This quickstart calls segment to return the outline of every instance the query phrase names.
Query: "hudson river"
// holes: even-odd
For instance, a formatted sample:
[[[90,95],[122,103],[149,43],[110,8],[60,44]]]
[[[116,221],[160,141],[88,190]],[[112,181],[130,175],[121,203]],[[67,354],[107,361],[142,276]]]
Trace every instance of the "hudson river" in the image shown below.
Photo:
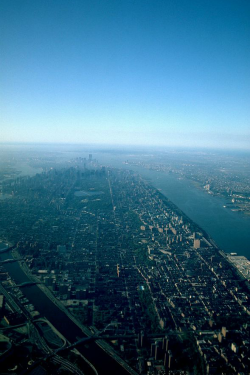
[[[93,155],[102,165],[134,170],[144,178],[152,185],[158,189],[190,218],[210,235],[221,249],[228,253],[235,252],[239,255],[245,255],[250,261],[250,217],[240,212],[234,212],[229,208],[222,207],[230,202],[222,197],[209,195],[205,190],[199,189],[186,179],[180,179],[177,175],[165,173],[134,166],[130,164],[124,164],[124,160],[134,161],[133,155],[104,152],[97,152]],[[26,163],[20,163],[19,168],[21,175],[40,173],[41,169],[30,168]],[[65,160],[81,156],[86,156],[86,151],[83,155],[80,151],[76,152],[65,152]]]
[[[154,171],[144,170],[140,169],[139,173],[144,177],[148,179],[151,184],[158,189],[187,215],[191,219],[209,234],[214,240],[220,248],[226,252],[235,252],[239,255],[243,255],[250,259],[250,217],[240,212],[235,212],[228,208],[223,207],[228,201],[221,197],[216,196],[212,196],[206,192],[197,188],[189,181],[185,179],[180,179],[175,175]]]
[[[213,238],[220,248],[226,252],[236,252],[240,255],[244,255],[250,259],[250,217],[238,212],[232,212],[230,209],[222,207],[228,202],[225,199],[211,196],[204,191],[196,188],[187,179],[180,179],[175,175],[133,167],[129,165],[122,164],[121,159],[112,160],[110,157],[107,164],[128,169],[132,169],[137,172],[151,184],[158,189],[188,216],[202,228]],[[71,342],[80,337],[84,336],[79,328],[47,298],[36,285],[31,287],[23,288],[23,292],[42,314],[48,318]],[[96,367],[101,375],[108,369],[110,374],[127,374],[127,371],[120,366],[110,357],[106,354],[94,343],[91,343],[87,346],[79,348]],[[6,264],[7,269],[16,282],[22,282],[27,280],[27,276],[25,276],[17,263]],[[2,259],[10,258],[10,254],[6,253],[1,255]],[[86,369],[86,373],[92,373],[90,372]]]
[[[239,255],[245,255],[250,261],[250,217],[240,212],[236,212],[224,207],[229,201],[222,197],[212,196],[205,191],[196,187],[188,179],[180,179],[177,175],[165,173],[125,164],[122,163],[126,157],[106,155],[101,154],[97,156],[98,160],[118,168],[124,168],[134,170],[149,182],[153,186],[160,190],[163,194],[177,206],[192,220],[208,233],[210,236],[222,250],[228,253],[235,252]]]

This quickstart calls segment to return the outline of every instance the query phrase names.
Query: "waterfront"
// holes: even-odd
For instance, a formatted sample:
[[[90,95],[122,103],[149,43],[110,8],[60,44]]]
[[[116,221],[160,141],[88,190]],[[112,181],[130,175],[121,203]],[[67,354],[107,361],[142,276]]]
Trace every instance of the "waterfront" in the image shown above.
[[[222,207],[227,205],[229,201],[222,197],[210,195],[204,190],[198,188],[187,179],[180,179],[178,175],[143,168],[130,164],[141,159],[140,153],[124,152],[121,151],[117,152],[94,150],[87,148],[83,150],[80,148],[59,148],[55,148],[53,155],[64,162],[72,160],[72,158],[85,157],[92,152],[94,157],[101,165],[134,170],[147,180],[185,213],[189,217],[202,228],[211,236],[221,249],[228,253],[235,252],[250,259],[250,217],[239,212],[232,211],[230,208]],[[31,167],[26,163],[20,161],[16,164],[16,168],[21,171],[21,175],[33,175],[42,171],[42,168],[35,168]],[[22,148],[19,151],[20,145],[12,150],[16,158]],[[48,151],[44,145],[40,152]]]
[[[35,307],[40,313],[42,317],[46,317],[67,340],[72,343],[76,341],[80,338],[87,337],[78,326],[46,296],[46,294],[42,292],[38,286],[34,285],[33,286],[23,287],[22,291],[25,296]],[[108,354],[95,343],[89,341],[87,345],[82,344],[77,347],[80,352],[87,358],[90,363],[94,365],[99,375],[105,374],[116,375],[119,373],[121,375],[128,375],[129,373]],[[18,285],[30,279],[27,276],[22,270],[17,262],[13,263],[5,264],[5,268]],[[9,259],[11,256],[9,252],[1,254],[0,255],[1,260]],[[84,370],[86,375],[91,375],[94,373],[87,364]]]
[[[208,233],[222,250],[228,253],[235,252],[239,255],[245,256],[250,260],[250,217],[240,212],[233,211],[229,208],[222,207],[230,202],[222,197],[210,195],[204,190],[198,188],[190,181],[180,177],[176,174],[166,173],[154,170],[151,170],[129,164],[125,164],[123,160],[134,161],[134,156],[125,156],[101,153],[96,158],[101,162],[119,168],[131,169],[138,173],[163,194],[185,213],[187,216]]]
[[[179,179],[176,175],[166,174],[160,172],[144,170],[140,169],[140,174],[148,179],[150,183],[158,189],[190,218],[210,235],[221,249],[227,252],[235,252],[250,259],[250,217],[245,215],[240,212],[234,212],[227,208],[223,207],[227,202],[224,198],[210,195],[204,191],[197,188],[189,181],[185,179]]]
[[[32,301],[36,308],[50,320],[70,341],[74,341],[80,336],[84,336],[78,328],[70,321],[68,316],[63,314],[61,311],[57,312],[58,309],[54,305],[51,309],[50,305],[51,301],[46,300],[46,296],[41,296],[41,292],[37,293],[36,287],[27,288],[23,290],[25,290],[25,295]],[[117,186],[118,181],[114,175],[113,178],[113,182],[115,181],[115,185],[113,184],[113,188],[116,195],[116,199],[120,199],[121,195],[121,192],[126,191],[130,193],[126,196],[133,196],[134,192],[138,192],[140,199],[143,196],[147,196],[147,200],[145,197],[145,203],[144,212],[143,210],[142,199],[140,205],[136,198],[132,201],[129,200],[129,202],[135,210],[141,212],[142,215],[147,215],[150,211],[152,207],[152,214],[156,221],[159,217],[159,213],[161,212],[160,207],[158,207],[159,211],[155,207],[151,206],[154,201],[154,195],[149,194],[149,196],[146,194],[142,194],[144,190],[148,191],[146,185],[142,182],[140,178],[137,179],[133,174],[128,173],[124,173],[125,177],[130,175],[131,179],[125,179],[127,185],[124,185],[124,182]],[[163,192],[163,190],[159,184],[159,175],[163,177],[163,184],[167,183],[165,179],[166,175],[160,174],[158,172],[154,173],[154,180],[153,184],[159,189]],[[86,353],[86,349],[82,349],[84,354],[91,362],[96,359],[94,357],[92,361],[91,355],[96,354],[96,350],[97,346],[94,344],[87,347],[88,350],[91,346],[91,353]],[[171,177],[175,177],[173,181],[173,185],[176,189],[176,182],[184,182],[183,186],[184,190],[183,193],[185,202],[187,201],[186,190],[185,192],[186,185],[188,181],[179,179],[172,175],[166,176]],[[11,267],[12,271],[11,271],[18,283],[22,281],[17,279],[20,276],[18,270],[13,269],[16,267]],[[105,364],[105,372],[108,367],[110,374],[113,369],[113,364],[106,364],[107,358],[101,361]],[[134,188],[134,179],[138,181],[139,190]],[[81,184],[83,185],[79,187],[80,191],[84,191],[86,181]],[[170,217],[172,218],[175,216],[171,210],[175,211],[173,207],[170,210]],[[193,231],[197,231],[194,226],[189,234],[188,238],[190,238],[190,234],[192,235]],[[132,258],[129,255],[126,264],[130,264],[129,261]],[[152,174],[148,176],[144,175],[147,179],[152,178]],[[64,172],[59,172],[64,176],[63,181],[66,181],[65,177]],[[87,226],[90,226],[89,217],[87,220]],[[122,219],[120,223],[125,223],[128,221]],[[80,331],[80,335],[75,331],[74,333],[75,328]],[[133,225],[129,233],[133,234]],[[231,277],[232,275],[228,273],[227,279]],[[100,360],[102,355],[106,356],[104,352],[99,357]],[[170,294],[173,295],[172,287],[171,289]],[[146,267],[145,272],[150,272]],[[93,183],[93,179],[91,179],[91,187]],[[99,229],[99,236],[102,232],[100,231],[101,227]],[[82,223],[86,223],[85,222],[82,217]],[[201,190],[200,193],[204,196],[204,194]],[[174,219],[171,220],[174,226]],[[99,186],[97,186],[97,191],[99,191]],[[114,239],[114,243],[117,243],[116,239]],[[213,256],[216,256],[218,252],[214,251],[216,255]],[[24,208],[21,204],[21,210]],[[153,222],[156,226],[156,223],[153,219]],[[208,252],[206,250],[204,257]],[[114,172],[118,174],[122,172],[120,172]],[[183,221],[179,217],[180,222]],[[163,305],[161,303],[158,308]],[[72,324],[73,324],[74,328],[71,328]],[[116,218],[119,218],[118,213]],[[89,244],[90,243],[88,238],[87,240]],[[179,187],[179,194],[181,190]],[[126,207],[126,200],[124,203]],[[132,267],[130,271],[134,270]],[[91,230],[95,233],[94,229]],[[137,203],[140,206],[136,206]],[[111,214],[111,220],[113,217]],[[107,229],[105,228],[105,234]],[[101,264],[103,264],[102,261],[101,259]],[[168,196],[170,194],[165,194]],[[215,197],[210,197],[213,199]],[[110,372],[110,367],[112,369]],[[192,205],[192,202],[189,203]],[[165,217],[164,223],[166,219]],[[78,242],[78,246],[80,245]],[[14,266],[18,266],[17,264]],[[66,328],[66,332],[64,331]]]

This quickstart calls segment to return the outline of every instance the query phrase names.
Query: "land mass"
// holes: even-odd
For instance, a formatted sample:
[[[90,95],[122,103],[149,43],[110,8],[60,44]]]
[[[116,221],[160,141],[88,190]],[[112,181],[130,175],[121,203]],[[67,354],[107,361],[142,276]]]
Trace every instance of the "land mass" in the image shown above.
[[[112,339],[108,340],[112,352],[128,364],[135,371],[141,373],[191,373],[204,374],[215,368],[218,374],[233,369],[238,372],[248,372],[249,331],[250,313],[249,275],[240,267],[236,268],[237,262],[219,249],[210,237],[171,202],[133,171],[87,165],[78,158],[74,167],[51,170],[32,177],[23,177],[3,183],[4,192],[12,198],[0,201],[2,215],[1,220],[1,239],[15,244],[15,253],[26,273],[46,287],[40,286],[58,304],[82,324],[89,335],[98,334],[104,330]],[[6,273],[2,280],[3,288],[16,287],[17,301],[20,290]],[[3,310],[7,321],[11,312]]]

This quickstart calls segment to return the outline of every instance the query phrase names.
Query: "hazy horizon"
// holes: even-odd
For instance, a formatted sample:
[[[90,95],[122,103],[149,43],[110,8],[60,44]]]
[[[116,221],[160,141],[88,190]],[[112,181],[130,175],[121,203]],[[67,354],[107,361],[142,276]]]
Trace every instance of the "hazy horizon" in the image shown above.
[[[197,147],[186,145],[187,146],[175,145],[172,146],[168,145],[165,146],[161,145],[148,145],[124,144],[92,143],[71,143],[63,142],[65,143],[55,142],[1,142],[0,140],[0,145],[4,147],[12,146],[16,146],[33,148],[47,147],[53,150],[53,146],[55,148],[76,149],[80,147],[82,151],[89,152],[107,152],[112,151],[120,153],[127,152],[183,152],[192,153],[201,152],[208,153],[212,152],[233,153],[243,153],[250,154],[250,149],[241,147],[237,148],[227,147],[221,148],[223,147],[195,146]]]

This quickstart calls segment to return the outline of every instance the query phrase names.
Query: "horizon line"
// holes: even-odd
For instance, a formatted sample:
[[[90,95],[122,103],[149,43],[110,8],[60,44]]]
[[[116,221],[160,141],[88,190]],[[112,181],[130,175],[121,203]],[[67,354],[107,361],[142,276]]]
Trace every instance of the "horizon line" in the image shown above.
[[[96,147],[100,148],[103,147],[108,148],[106,147],[115,148],[119,147],[128,148],[141,148],[146,149],[153,148],[157,148],[164,149],[162,148],[173,149],[179,149],[198,150],[202,150],[227,151],[249,151],[250,153],[250,148],[244,147],[234,147],[226,146],[222,147],[207,145],[200,146],[194,145],[172,145],[140,144],[115,143],[108,143],[88,142],[84,143],[80,142],[53,142],[45,141],[47,142],[27,141],[0,141],[0,145],[10,145],[45,146],[77,146],[92,147]]]

